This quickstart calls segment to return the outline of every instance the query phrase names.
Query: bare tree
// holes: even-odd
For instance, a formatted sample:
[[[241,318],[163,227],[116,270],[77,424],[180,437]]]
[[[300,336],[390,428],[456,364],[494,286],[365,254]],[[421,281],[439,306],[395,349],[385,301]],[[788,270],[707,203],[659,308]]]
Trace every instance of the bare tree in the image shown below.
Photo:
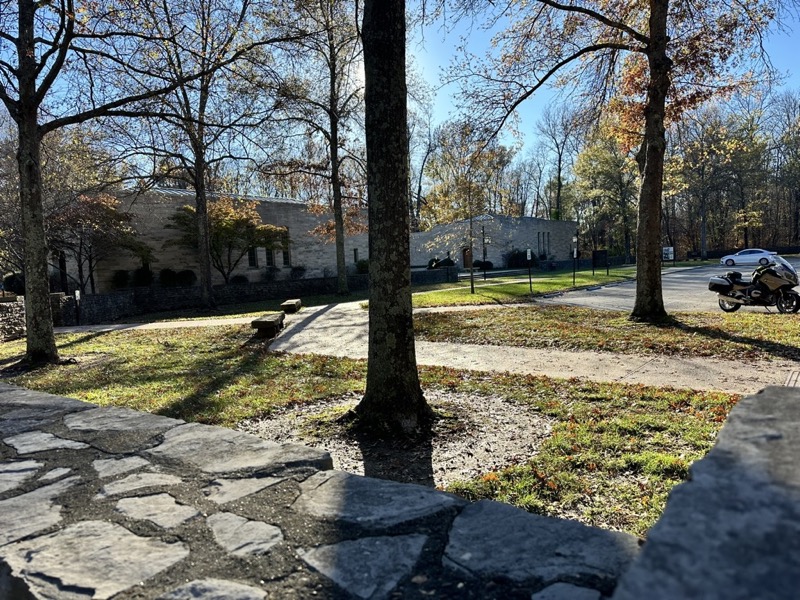
[[[366,427],[388,435],[411,435],[424,429],[432,420],[432,412],[422,393],[417,370],[411,306],[408,192],[409,187],[406,71],[406,17],[404,0],[366,0],[364,4],[363,29],[365,76],[365,118],[367,151],[370,271],[368,367],[365,395],[354,410],[359,421]]]
[[[323,176],[329,181],[334,219],[337,271],[337,294],[345,295],[349,294],[344,241],[346,233],[344,199],[345,188],[343,162],[349,159],[355,160],[357,153],[346,150],[354,141],[350,139],[356,118],[361,116],[363,105],[363,90],[358,72],[361,65],[361,45],[357,29],[356,1],[348,0],[296,0],[295,5],[299,27],[309,34],[296,42],[300,53],[294,53],[292,72],[288,73],[279,88],[283,115],[300,125],[304,135],[320,135],[327,150],[327,164],[324,169],[317,168],[308,160],[298,160],[296,166],[315,174]]]
[[[42,195],[41,144],[46,135],[58,129],[122,111],[131,104],[173,90],[181,83],[164,76],[164,65],[151,60],[157,44],[176,44],[176,39],[164,39],[154,30],[152,21],[141,18],[140,3],[127,0],[104,1],[58,0],[43,3],[32,0],[3,0],[0,4],[0,97],[16,127],[20,207],[24,238],[27,345],[26,359],[31,363],[58,362],[49,300],[48,251],[45,237]],[[128,83],[123,91],[118,84]]]

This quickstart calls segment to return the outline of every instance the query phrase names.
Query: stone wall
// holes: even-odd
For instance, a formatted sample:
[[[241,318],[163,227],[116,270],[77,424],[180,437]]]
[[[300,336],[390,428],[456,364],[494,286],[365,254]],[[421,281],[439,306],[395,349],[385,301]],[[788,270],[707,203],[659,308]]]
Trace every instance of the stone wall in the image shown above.
[[[797,597],[800,583],[800,395],[798,388],[771,387],[740,402],[731,412],[712,452],[692,466],[690,480],[672,490],[664,513],[643,544],[631,535],[529,513],[505,504],[485,500],[473,503],[430,488],[333,471],[329,453],[295,445],[281,445],[241,432],[112,407],[105,407],[0,384],[0,598],[69,600],[113,597],[167,600],[194,598],[413,598],[569,600],[784,600]]]
[[[286,280],[293,278],[293,271],[302,268],[306,277],[319,278],[334,275],[336,268],[335,244],[311,232],[332,218],[332,214],[319,214],[309,211],[306,204],[288,198],[245,198],[255,201],[263,222],[287,228],[290,240],[287,262],[281,249],[256,248],[256,264],[251,266],[246,255],[232,274],[246,276],[250,283],[260,283],[270,279]],[[156,279],[162,269],[199,271],[196,253],[177,243],[180,236],[176,230],[165,227],[179,207],[196,203],[194,191],[174,189],[160,189],[136,194],[120,194],[121,208],[132,215],[133,225],[139,233],[141,241],[147,243],[153,251],[154,260],[150,266]],[[131,272],[142,266],[140,259],[128,253],[120,252],[108,257],[98,265],[96,276],[98,292],[104,293],[114,289],[112,279],[115,271],[120,270]],[[366,234],[347,237],[345,241],[345,257],[348,270],[355,272],[357,259],[368,259],[368,242]],[[223,280],[218,271],[212,269],[213,283],[222,284]]]
[[[25,312],[24,303],[20,297],[14,302],[0,302],[0,340],[4,341],[24,337],[25,333]]]
[[[104,294],[83,296],[80,302],[80,325],[108,323],[121,319],[149,313],[188,309],[200,306],[200,299],[197,287],[179,287],[169,288],[152,287],[148,288],[135,288]],[[219,305],[225,305],[274,299],[302,298],[310,295],[333,294],[336,290],[336,280],[332,278],[303,278],[295,280],[285,280],[214,287],[214,298]],[[412,272],[412,283],[417,285],[457,281],[457,270],[440,269],[428,271]],[[367,275],[353,275],[347,278],[351,292],[368,290],[369,279]],[[65,310],[65,315],[74,314],[74,298]]]
[[[485,240],[486,258],[497,268],[506,266],[503,258],[514,249],[523,250],[530,248],[535,255],[545,254],[549,260],[564,261],[571,258],[572,240],[578,224],[573,221],[556,221],[527,217],[518,218],[498,215],[485,215],[472,220],[472,246],[474,260],[482,260]],[[411,265],[426,265],[431,258],[445,259],[448,255],[460,268],[465,265],[464,252],[470,246],[469,221],[462,221],[438,226],[424,232],[416,232],[411,235]]]

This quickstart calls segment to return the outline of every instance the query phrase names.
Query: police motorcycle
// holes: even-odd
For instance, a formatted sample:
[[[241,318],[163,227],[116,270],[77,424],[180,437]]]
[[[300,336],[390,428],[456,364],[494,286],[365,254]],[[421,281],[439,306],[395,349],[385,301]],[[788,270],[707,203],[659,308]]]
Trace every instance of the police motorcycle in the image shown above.
[[[718,302],[721,309],[726,312],[735,312],[742,306],[776,306],[780,313],[797,312],[800,308],[800,296],[793,288],[798,285],[798,275],[794,267],[783,258],[775,254],[769,264],[757,267],[750,278],[743,277],[739,271],[731,271],[722,276],[713,276],[709,279],[708,290],[718,293]]]

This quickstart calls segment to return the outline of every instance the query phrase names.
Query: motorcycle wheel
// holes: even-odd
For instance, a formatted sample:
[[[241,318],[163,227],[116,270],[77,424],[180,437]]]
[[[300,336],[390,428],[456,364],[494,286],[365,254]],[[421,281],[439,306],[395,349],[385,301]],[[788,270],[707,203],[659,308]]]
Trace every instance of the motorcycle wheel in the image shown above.
[[[737,311],[742,305],[738,303],[730,301],[720,298],[718,301],[719,307],[725,312],[731,313]]]
[[[782,293],[777,296],[776,301],[776,307],[780,313],[796,313],[800,308],[800,298],[797,294],[791,293]]]

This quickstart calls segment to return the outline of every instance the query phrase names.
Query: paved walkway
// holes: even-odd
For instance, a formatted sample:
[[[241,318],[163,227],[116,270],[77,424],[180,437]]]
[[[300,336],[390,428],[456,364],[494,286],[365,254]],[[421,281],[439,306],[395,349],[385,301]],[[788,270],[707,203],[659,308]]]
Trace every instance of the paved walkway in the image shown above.
[[[484,371],[505,372],[563,378],[577,378],[591,380],[720,391],[745,394],[754,393],[769,385],[784,385],[800,368],[800,363],[793,361],[751,361],[744,365],[737,361],[702,358],[687,358],[541,349],[483,345],[427,342],[418,340],[416,344],[418,364]],[[301,354],[314,354],[365,359],[367,355],[368,314],[361,301],[314,307],[305,307],[299,313],[287,315],[285,328],[269,347],[273,350]],[[128,324],[57,328],[58,332],[100,331],[202,327],[221,325],[248,324],[252,317],[163,322],[148,324]],[[495,305],[479,307],[460,307],[444,309],[421,309],[416,312],[431,310],[447,310],[498,309]],[[548,299],[546,303],[555,303],[558,299]],[[563,302],[571,303],[571,297]]]
[[[417,362],[422,365],[443,365],[461,369],[487,370],[563,378],[575,377],[583,379],[742,393],[754,393],[768,385],[783,385],[792,372],[800,367],[793,361],[756,361],[744,366],[739,362],[704,358],[685,358],[570,351],[417,341]],[[367,312],[360,308],[360,302],[302,309],[297,315],[288,315],[285,329],[269,346],[274,350],[295,353],[311,353],[356,358],[367,358]]]

